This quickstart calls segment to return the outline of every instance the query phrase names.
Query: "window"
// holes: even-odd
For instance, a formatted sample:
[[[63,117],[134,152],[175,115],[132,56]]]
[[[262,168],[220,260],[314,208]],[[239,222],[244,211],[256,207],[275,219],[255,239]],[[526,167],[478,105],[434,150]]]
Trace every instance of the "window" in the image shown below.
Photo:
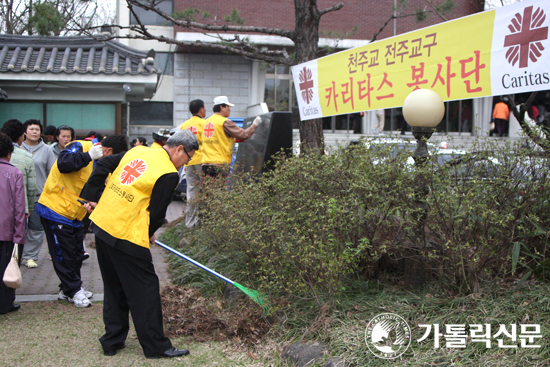
[[[174,54],[172,53],[158,52],[155,55],[155,68],[156,68],[161,70],[163,75],[173,75],[174,73]]]
[[[2,102],[0,105],[0,121],[2,124],[6,121],[10,119],[17,119],[22,122],[24,122],[29,119],[36,119],[44,122],[43,109],[43,103],[29,103],[7,102]]]
[[[77,132],[93,130],[98,130],[111,133],[115,133],[116,123],[116,109],[115,104],[108,104],[94,103],[90,104],[76,103],[46,103],[47,122],[56,126],[65,125],[73,127]]]
[[[114,133],[116,129],[116,104],[112,103],[56,103],[36,102],[32,103],[20,102],[2,102],[0,105],[0,121],[6,121],[14,118],[24,122],[29,119],[39,119],[45,126],[50,125],[58,126],[61,125],[67,125],[73,127],[78,135],[85,133],[91,130],[97,130],[106,133]]]
[[[173,125],[173,102],[145,102],[141,103],[130,104],[130,125],[146,125],[169,126]]]
[[[472,134],[474,128],[473,121],[473,104],[472,100],[460,100],[458,101],[451,101],[445,102],[445,114],[441,122],[437,125],[436,130],[439,132],[451,133],[452,132],[458,132],[465,135]],[[408,131],[411,131],[411,127],[407,123],[404,118],[402,112],[402,108],[385,109],[385,124],[384,131],[389,131],[393,132],[398,131],[402,134]]]
[[[133,9],[139,19],[143,25],[171,26],[173,24],[153,11],[148,11],[144,9],[134,6]],[[160,10],[169,15],[171,15],[173,11],[173,0],[163,0],[155,6]],[[132,12],[130,12],[130,24],[133,25],[138,24],[138,23]],[[145,3],[151,3],[146,0],[141,0]]]
[[[290,75],[288,66],[276,65],[278,66],[269,66],[266,72],[265,89],[264,99],[270,111],[292,111],[294,97],[292,79]]]

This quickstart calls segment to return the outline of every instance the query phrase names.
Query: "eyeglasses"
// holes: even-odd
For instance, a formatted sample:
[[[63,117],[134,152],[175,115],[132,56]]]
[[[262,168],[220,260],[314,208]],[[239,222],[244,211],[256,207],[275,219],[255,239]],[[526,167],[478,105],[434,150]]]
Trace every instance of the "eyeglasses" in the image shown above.
[[[190,156],[189,155],[185,150],[184,148],[183,152],[184,151],[188,158],[188,162],[192,160],[192,157]]]

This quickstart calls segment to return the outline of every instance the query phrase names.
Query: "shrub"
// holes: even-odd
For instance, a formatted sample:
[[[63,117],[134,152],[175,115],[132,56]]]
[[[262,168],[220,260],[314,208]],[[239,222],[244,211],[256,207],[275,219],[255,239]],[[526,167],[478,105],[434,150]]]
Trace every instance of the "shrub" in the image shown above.
[[[511,155],[506,153],[513,147],[484,154],[494,156],[498,162],[493,165],[478,164],[479,153],[459,165],[438,166],[429,162],[422,168],[411,166],[402,154],[394,157],[379,149],[374,152],[361,145],[348,149],[342,148],[328,156],[311,155],[292,158],[281,156],[275,159],[274,170],[256,179],[246,175],[232,175],[229,190],[226,182],[216,180],[204,185],[198,198],[202,226],[190,235],[192,247],[209,249],[205,253],[214,254],[232,263],[234,280],[280,297],[314,297],[321,303],[323,298],[342,290],[349,278],[375,278],[386,272],[401,271],[398,263],[406,254],[407,245],[419,241],[419,229],[425,228],[427,246],[422,250],[429,276],[460,292],[475,292],[482,281],[491,282],[524,275],[531,263],[543,261],[528,254],[542,253],[546,246],[542,236],[520,237],[534,230],[533,224],[544,225],[549,223],[548,204],[548,159],[541,158],[543,169],[537,179],[529,179],[516,168],[519,162],[525,166],[527,152],[518,150]],[[512,251],[519,240],[523,243],[523,253],[515,257],[517,266],[512,273]],[[419,180],[426,182],[429,193],[423,200],[418,189]]]

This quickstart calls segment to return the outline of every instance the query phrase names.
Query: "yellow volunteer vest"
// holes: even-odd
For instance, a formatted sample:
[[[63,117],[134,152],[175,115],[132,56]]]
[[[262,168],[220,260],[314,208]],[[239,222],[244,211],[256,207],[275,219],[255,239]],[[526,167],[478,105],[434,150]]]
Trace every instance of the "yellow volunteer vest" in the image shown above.
[[[115,238],[125,240],[149,249],[149,232],[150,218],[149,205],[153,188],[157,180],[162,176],[168,173],[177,172],[167,152],[163,149],[153,149],[146,147],[135,147],[126,153],[111,176],[99,201],[90,218],[95,224]]]
[[[86,210],[82,206],[77,200],[84,186],[91,174],[93,169],[93,161],[83,168],[78,171],[62,174],[58,169],[57,160],[51,169],[38,202],[60,215],[72,220],[76,219],[82,220],[86,214]],[[84,152],[88,152],[93,145],[92,141],[75,141],[82,145]]]
[[[202,151],[203,129],[205,121],[198,116],[193,116],[192,118],[186,121],[180,125],[180,130],[186,130],[184,129],[190,130],[194,134],[198,141],[199,145],[199,150],[196,150],[189,164],[184,166],[191,166],[203,163],[202,162]]]
[[[164,147],[158,143],[156,141],[154,142],[153,142],[150,148],[156,149]]]
[[[202,159],[202,164],[231,164],[232,158],[232,151],[235,140],[233,137],[227,137],[223,129],[223,123],[228,119],[220,115],[214,114],[206,119],[204,122],[202,147],[201,147],[203,156]]]

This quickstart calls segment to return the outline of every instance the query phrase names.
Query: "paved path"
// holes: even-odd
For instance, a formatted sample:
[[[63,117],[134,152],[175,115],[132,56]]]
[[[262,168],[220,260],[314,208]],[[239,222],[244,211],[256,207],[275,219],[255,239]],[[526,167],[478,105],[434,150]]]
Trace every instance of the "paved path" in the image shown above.
[[[23,280],[22,287],[16,290],[16,302],[40,301],[57,300],[57,296],[59,292],[59,280],[49,259],[49,253],[45,238],[37,261],[38,268],[29,269],[22,263],[21,268],[22,276]],[[90,254],[90,258],[84,261],[81,270],[81,274],[84,289],[94,292],[93,301],[103,301],[103,284],[100,272],[95,249],[93,246],[94,234],[87,234],[85,239],[86,251]],[[159,277],[161,289],[171,281],[166,262],[164,260],[168,252],[158,246],[152,246],[151,251],[156,272]],[[185,204],[181,201],[173,201],[168,208],[166,218],[170,222],[180,217]],[[157,237],[162,233],[163,227],[157,231]]]

